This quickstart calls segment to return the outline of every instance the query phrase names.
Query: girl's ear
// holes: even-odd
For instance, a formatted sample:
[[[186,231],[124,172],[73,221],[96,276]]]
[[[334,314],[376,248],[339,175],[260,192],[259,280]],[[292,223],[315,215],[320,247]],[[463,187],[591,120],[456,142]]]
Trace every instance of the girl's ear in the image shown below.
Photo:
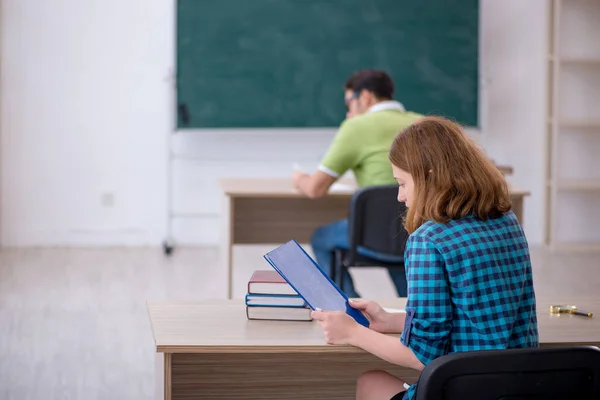
[[[431,178],[433,174],[433,173],[432,169],[429,169],[427,175],[425,177],[426,180],[433,179]]]

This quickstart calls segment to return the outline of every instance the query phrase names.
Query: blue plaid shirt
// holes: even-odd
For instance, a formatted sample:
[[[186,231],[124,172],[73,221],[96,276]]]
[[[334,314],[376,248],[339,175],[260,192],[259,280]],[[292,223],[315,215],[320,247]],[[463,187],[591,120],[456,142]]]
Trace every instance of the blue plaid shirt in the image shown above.
[[[405,259],[408,287],[405,325],[400,341],[412,350],[416,356],[424,365],[445,354],[477,350],[535,347],[539,345],[534,290],[528,245],[521,227],[514,213],[510,211],[502,217],[485,222],[471,216],[441,224],[430,221],[425,223],[409,236],[406,248]],[[412,399],[418,384],[413,384],[404,395],[404,399]]]

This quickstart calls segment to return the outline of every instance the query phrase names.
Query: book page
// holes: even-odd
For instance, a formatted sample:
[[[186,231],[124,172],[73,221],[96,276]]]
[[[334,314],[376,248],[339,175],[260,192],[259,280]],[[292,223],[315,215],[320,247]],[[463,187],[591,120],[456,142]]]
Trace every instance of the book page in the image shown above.
[[[390,313],[404,313],[407,312],[403,309],[401,309],[389,308],[383,307],[384,310]]]

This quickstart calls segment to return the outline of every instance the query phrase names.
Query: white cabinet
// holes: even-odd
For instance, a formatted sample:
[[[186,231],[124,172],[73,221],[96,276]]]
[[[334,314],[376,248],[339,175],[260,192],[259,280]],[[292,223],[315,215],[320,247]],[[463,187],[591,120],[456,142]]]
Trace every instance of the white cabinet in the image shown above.
[[[555,248],[600,248],[600,0],[549,0],[551,4],[549,39],[550,46],[548,58],[549,67],[548,138],[548,160],[547,179],[548,219],[546,239],[549,245]]]

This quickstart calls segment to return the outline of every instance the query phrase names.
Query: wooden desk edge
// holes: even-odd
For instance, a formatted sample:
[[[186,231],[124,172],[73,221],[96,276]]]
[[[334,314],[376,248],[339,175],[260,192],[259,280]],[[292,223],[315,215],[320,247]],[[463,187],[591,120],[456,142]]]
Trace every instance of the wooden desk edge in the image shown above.
[[[265,191],[261,192],[257,191],[253,192],[228,188],[221,186],[221,191],[223,195],[232,198],[306,198],[303,194],[298,191],[293,190],[271,191]],[[353,195],[358,188],[351,190],[341,190],[329,191],[325,197],[347,197]],[[530,196],[532,192],[523,189],[509,188],[509,195],[513,197],[523,197]]]
[[[230,353],[260,353],[264,354],[285,353],[344,353],[348,354],[361,353],[365,352],[360,348],[348,345],[322,345],[254,345],[221,345],[217,346],[197,345],[156,345],[156,353],[184,353],[188,354],[193,353],[221,353],[225,354]]]
[[[239,199],[240,198],[300,198],[312,200],[301,193],[292,191],[288,192],[254,192],[232,191],[223,191],[223,195],[227,196],[227,197]],[[352,195],[355,191],[334,191],[327,193],[326,197],[348,197]]]
[[[204,346],[182,345],[159,345],[155,347],[157,353],[172,354],[237,354],[241,353],[250,354],[280,354],[299,353],[306,354],[315,353],[322,354],[326,353],[333,354],[352,354],[365,353],[367,352],[355,346],[345,345],[321,345],[299,346],[267,346],[263,345],[253,346],[241,345],[229,346],[225,345],[221,346]],[[540,347],[557,347],[580,346],[593,346],[600,347],[600,340],[596,341],[554,342],[540,342]]]

